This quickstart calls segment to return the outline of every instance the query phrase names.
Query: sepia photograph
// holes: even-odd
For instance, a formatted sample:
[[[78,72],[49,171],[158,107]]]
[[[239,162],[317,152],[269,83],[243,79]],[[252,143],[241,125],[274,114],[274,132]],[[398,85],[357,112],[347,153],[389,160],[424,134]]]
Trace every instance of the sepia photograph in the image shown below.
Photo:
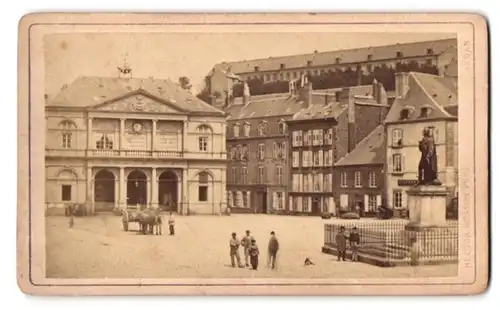
[[[151,16],[147,14],[38,14],[26,16],[20,25],[20,52],[19,137],[19,163],[18,280],[23,291],[38,294],[131,294],[233,294],[240,294],[238,287],[249,286],[248,294],[397,294],[476,293],[486,289],[488,272],[487,140],[487,55],[486,26],[480,16],[461,14],[436,14],[450,21],[439,24],[431,14],[371,15],[287,14],[206,14]]]

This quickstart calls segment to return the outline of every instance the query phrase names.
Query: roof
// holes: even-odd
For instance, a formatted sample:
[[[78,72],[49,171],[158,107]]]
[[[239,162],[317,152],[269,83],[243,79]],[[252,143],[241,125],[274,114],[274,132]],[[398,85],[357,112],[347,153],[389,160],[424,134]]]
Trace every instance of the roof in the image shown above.
[[[324,103],[322,104],[317,100],[317,96],[313,96],[313,104],[306,108],[302,109],[292,117],[294,121],[307,120],[314,120],[336,119],[346,110],[348,106],[342,105],[334,100],[325,105]]]
[[[285,69],[296,68],[302,68],[308,66],[308,61],[310,67],[331,65],[335,63],[338,57],[341,64],[367,62],[368,55],[372,55],[370,61],[378,61],[396,58],[396,52],[402,52],[402,58],[415,57],[428,55],[427,50],[432,49],[433,55],[437,55],[443,52],[451,46],[457,46],[456,38],[440,40],[388,45],[353,49],[341,50],[278,57],[271,57],[263,59],[258,59],[230,62],[225,62],[215,65],[214,69],[230,70],[237,74],[255,72],[255,67],[259,67],[259,71],[272,71],[281,69],[281,64],[285,64]]]
[[[458,117],[458,106],[456,78],[452,77],[444,77],[423,73],[409,72],[409,90],[404,98],[397,98],[388,113],[385,122],[389,123],[411,121],[422,119],[420,115],[420,109],[426,107],[432,109],[431,113],[424,120],[429,120],[441,118]],[[400,120],[401,111],[408,108],[411,112],[405,120]]]
[[[347,154],[334,164],[334,166],[350,166],[355,165],[378,164],[383,164],[385,158],[384,139],[385,141],[384,132],[384,125],[379,125],[367,136],[362,140],[358,143],[354,150]]]
[[[294,114],[302,109],[304,105],[297,101],[296,96],[292,96],[288,94],[277,94],[274,96],[267,95],[263,98],[250,98],[249,104],[243,105],[244,104],[232,105],[224,110],[230,115],[228,120],[235,120],[253,118],[257,118],[277,116],[285,116]]]
[[[127,95],[127,94],[139,91],[149,94],[157,98],[164,100],[181,109],[189,112],[224,113],[224,112],[199,99],[188,91],[183,89],[171,80],[159,79],[122,78],[81,76],[77,78],[69,85],[64,87],[58,95],[47,103],[48,106],[67,107],[92,107]]]

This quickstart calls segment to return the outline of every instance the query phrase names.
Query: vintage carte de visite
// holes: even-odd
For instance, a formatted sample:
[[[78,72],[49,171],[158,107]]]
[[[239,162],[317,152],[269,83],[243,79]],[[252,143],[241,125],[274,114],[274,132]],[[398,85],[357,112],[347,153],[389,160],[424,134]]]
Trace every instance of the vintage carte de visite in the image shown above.
[[[482,16],[468,14],[60,14],[32,14],[21,19],[19,37],[19,125],[18,284],[24,293],[44,295],[154,295],[407,295],[476,294],[484,291],[488,283],[488,95],[487,26]]]

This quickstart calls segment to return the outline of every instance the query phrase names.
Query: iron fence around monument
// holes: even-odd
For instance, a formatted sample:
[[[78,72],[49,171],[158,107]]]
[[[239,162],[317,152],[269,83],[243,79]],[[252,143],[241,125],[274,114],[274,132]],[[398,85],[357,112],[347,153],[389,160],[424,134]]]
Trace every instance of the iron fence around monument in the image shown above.
[[[396,220],[365,222],[359,221],[344,221],[336,223],[325,224],[324,229],[324,246],[332,249],[336,249],[336,245],[335,238],[341,226],[345,227],[346,233],[348,236],[355,226],[360,236],[360,244],[358,250],[359,254],[375,260],[381,260],[387,263],[409,263],[411,259],[411,251],[412,239],[416,238],[418,246],[417,256],[418,262],[427,263],[454,262],[458,261],[458,221],[447,221],[447,225],[443,227],[438,227],[423,231],[411,231],[405,230],[405,226],[408,224],[408,220]],[[348,245],[347,252],[351,250],[348,241]]]

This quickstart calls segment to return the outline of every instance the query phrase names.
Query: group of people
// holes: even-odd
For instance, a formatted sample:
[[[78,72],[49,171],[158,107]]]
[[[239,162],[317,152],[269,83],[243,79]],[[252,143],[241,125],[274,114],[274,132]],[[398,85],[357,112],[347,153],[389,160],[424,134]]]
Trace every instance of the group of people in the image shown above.
[[[360,243],[360,236],[356,227],[352,228],[349,234],[346,231],[345,227],[341,226],[339,231],[335,238],[336,243],[337,247],[337,261],[341,260],[346,261],[346,257],[347,244],[349,243],[352,253],[352,261],[358,261],[358,250]]]
[[[252,270],[258,270],[260,252],[255,239],[247,229],[244,236],[240,241],[235,232],[233,232],[230,241],[230,252],[231,264],[234,269],[237,265],[240,268],[251,267]],[[268,259],[267,266],[274,270],[277,266],[277,255],[279,248],[279,243],[274,230],[270,234],[270,239],[268,245]],[[245,265],[242,264],[239,252],[240,245],[244,249]]]

